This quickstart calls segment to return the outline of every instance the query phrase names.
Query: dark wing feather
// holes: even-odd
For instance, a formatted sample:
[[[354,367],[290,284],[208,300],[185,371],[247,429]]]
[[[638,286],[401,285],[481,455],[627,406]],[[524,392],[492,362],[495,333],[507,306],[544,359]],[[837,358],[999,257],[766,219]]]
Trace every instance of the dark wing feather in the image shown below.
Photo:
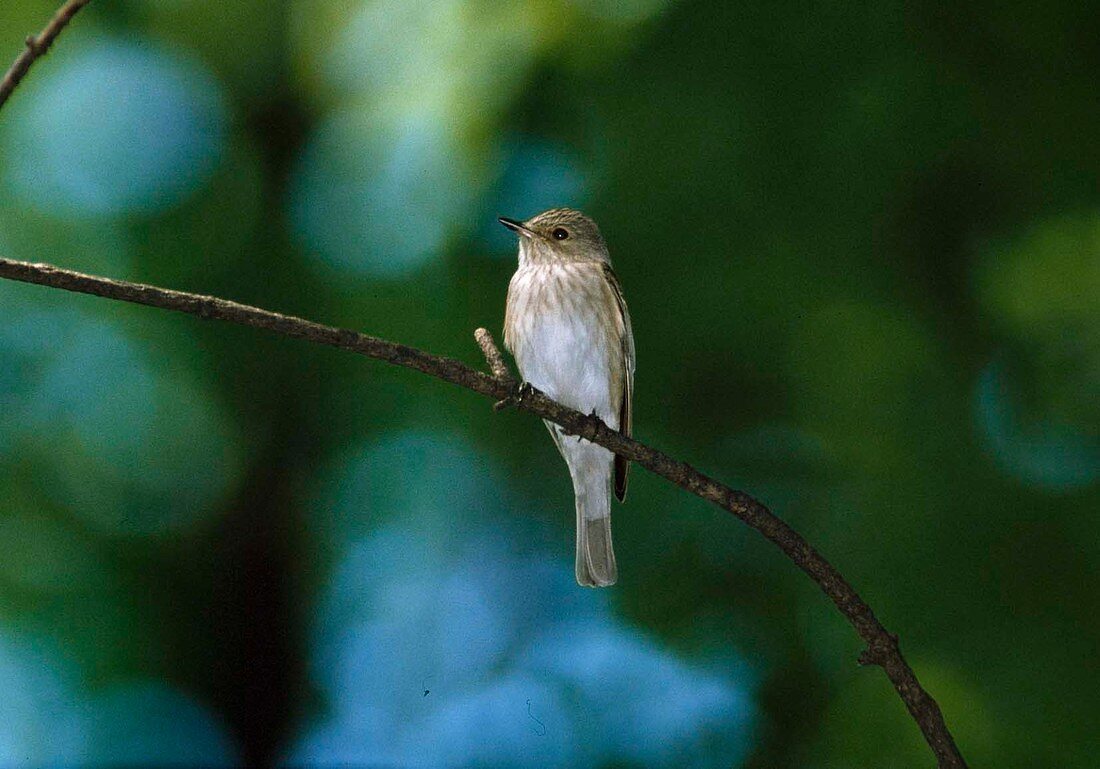
[[[619,413],[620,431],[627,436],[632,436],[632,408],[635,362],[635,351],[630,318],[619,281],[609,264],[603,264],[603,274],[608,286],[615,299],[619,313],[623,372],[622,400]],[[614,460],[614,488],[617,499],[621,502],[625,499],[629,466],[629,461],[617,455]]]

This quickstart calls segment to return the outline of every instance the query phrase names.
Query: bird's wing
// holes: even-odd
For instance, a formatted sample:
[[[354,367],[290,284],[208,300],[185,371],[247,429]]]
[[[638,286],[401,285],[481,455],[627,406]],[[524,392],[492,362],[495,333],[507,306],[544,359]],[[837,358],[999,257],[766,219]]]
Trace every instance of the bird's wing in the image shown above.
[[[620,337],[622,373],[623,378],[622,397],[619,412],[619,427],[621,432],[628,437],[632,435],[632,408],[635,362],[635,350],[630,318],[619,280],[609,264],[603,264],[603,277],[615,300],[618,311],[617,325]],[[621,503],[625,498],[629,461],[616,454],[614,462],[614,481],[615,495]]]

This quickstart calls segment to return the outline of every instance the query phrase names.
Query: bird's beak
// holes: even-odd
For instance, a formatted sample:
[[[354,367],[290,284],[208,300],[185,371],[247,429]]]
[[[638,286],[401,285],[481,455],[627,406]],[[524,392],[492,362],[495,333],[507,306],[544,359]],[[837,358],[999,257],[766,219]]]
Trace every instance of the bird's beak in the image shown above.
[[[522,222],[506,217],[498,217],[498,220],[502,225],[515,232],[519,235],[527,238],[531,238],[535,237],[535,233],[531,230],[524,226]]]

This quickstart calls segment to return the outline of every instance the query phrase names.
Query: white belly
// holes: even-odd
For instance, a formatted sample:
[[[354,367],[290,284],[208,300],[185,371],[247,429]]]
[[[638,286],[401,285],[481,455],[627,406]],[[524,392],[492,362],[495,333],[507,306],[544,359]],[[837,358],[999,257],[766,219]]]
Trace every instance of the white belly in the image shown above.
[[[618,428],[618,408],[611,405],[621,397],[612,391],[612,351],[619,343],[608,321],[610,308],[601,306],[605,293],[595,281],[603,279],[591,270],[567,265],[540,265],[521,268],[513,278],[509,288],[508,309],[509,343],[523,379],[553,399],[584,413],[594,412],[613,428]]]

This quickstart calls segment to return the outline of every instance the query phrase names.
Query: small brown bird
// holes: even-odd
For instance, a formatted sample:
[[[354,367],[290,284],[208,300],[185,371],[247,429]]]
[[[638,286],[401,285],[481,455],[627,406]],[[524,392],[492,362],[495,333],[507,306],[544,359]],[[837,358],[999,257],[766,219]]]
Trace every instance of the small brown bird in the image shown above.
[[[594,413],[610,426],[630,436],[635,352],[629,314],[603,238],[595,222],[577,210],[561,208],[546,211],[524,222],[502,217],[498,221],[519,235],[518,269],[509,284],[504,329],[505,346],[512,352],[524,380],[558,402],[586,414]],[[617,569],[610,528],[610,498],[612,485],[619,501],[625,498],[628,462],[600,446],[564,434],[558,425],[545,423],[570,470],[576,499],[576,579],[581,586],[608,586],[616,583]]]

